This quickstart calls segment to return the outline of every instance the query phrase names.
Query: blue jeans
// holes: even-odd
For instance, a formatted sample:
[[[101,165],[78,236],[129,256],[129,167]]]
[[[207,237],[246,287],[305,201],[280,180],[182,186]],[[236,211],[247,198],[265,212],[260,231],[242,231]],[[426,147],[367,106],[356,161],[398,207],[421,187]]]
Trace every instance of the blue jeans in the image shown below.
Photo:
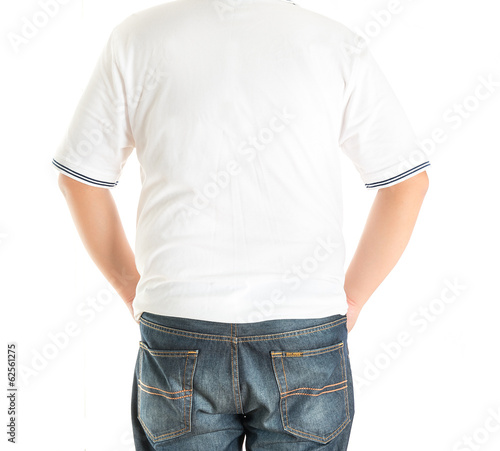
[[[315,450],[346,451],[354,413],[353,384],[347,342],[346,315],[336,315],[324,318],[271,320],[253,323],[221,323],[166,316],[145,312],[140,317],[140,341],[134,376],[132,396],[132,422],[136,450],[215,451],[240,451],[246,436],[246,451]]]

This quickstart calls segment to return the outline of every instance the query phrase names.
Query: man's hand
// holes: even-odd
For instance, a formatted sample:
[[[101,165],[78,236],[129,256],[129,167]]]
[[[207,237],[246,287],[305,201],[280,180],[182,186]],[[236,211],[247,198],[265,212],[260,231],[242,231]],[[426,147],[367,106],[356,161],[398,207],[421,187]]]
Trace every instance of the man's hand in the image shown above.
[[[133,306],[132,307],[133,301],[133,299],[129,301],[125,301],[125,303],[129,310],[132,316],[132,317],[137,324],[140,324],[140,322],[136,320],[135,321]]]
[[[348,306],[347,317],[347,328],[348,332],[350,332],[354,326],[361,310],[361,306],[360,306],[353,300],[348,296],[346,294]]]

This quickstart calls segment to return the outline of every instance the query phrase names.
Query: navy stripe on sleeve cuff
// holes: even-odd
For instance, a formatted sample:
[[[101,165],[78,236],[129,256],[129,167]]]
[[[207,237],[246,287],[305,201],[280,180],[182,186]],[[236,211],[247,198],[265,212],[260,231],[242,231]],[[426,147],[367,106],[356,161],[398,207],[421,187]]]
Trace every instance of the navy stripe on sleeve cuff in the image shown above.
[[[98,186],[109,187],[113,187],[117,185],[119,181],[113,182],[108,182],[91,178],[87,176],[77,172],[65,166],[53,159],[52,162],[54,165],[62,171],[78,179],[80,179],[94,185]]]
[[[367,188],[381,187],[402,179],[428,166],[430,166],[430,162],[428,161],[398,175],[382,181],[366,184],[365,185],[366,189]]]

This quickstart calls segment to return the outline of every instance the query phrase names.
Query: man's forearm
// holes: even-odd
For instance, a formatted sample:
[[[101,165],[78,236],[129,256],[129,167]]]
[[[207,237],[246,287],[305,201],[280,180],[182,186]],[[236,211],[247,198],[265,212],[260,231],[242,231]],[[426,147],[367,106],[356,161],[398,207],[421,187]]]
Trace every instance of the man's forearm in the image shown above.
[[[379,189],[369,213],[365,227],[354,255],[345,275],[344,289],[348,297],[360,308],[365,304],[372,294],[394,267],[405,249],[411,236],[428,186],[428,178],[425,171],[389,188]]]
[[[128,304],[134,299],[136,287],[140,277],[135,264],[135,257],[126,237],[123,227],[114,199],[108,189],[89,186],[61,174],[59,185],[64,196],[81,239],[88,253],[105,278],[110,282],[122,299]]]

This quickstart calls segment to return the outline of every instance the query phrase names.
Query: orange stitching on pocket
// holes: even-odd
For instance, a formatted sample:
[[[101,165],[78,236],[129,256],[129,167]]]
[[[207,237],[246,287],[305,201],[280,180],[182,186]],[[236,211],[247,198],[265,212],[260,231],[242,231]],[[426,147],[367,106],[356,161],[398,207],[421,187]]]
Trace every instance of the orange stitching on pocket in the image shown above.
[[[343,390],[347,388],[347,385],[343,386],[345,387],[336,388],[338,389],[331,390],[316,394],[298,393],[292,393],[281,397],[283,399],[290,396],[300,396],[298,395],[310,396],[315,397],[320,396],[324,394],[338,391]]]
[[[139,346],[150,354],[150,355],[162,357],[183,357],[187,354],[191,354],[195,355],[198,354],[198,351],[194,351],[172,350],[162,350],[152,349],[144,342],[140,341]]]
[[[138,418],[145,429],[148,435],[150,435],[153,440],[157,440],[162,439],[165,437],[170,436],[172,436],[168,438],[174,438],[174,437],[182,434],[186,431],[187,427],[184,427],[184,428],[174,432],[165,434],[158,436],[154,436],[154,434],[149,430],[145,424],[142,419]]]
[[[349,422],[348,418],[344,423],[343,423],[332,433],[325,438],[328,440],[334,438],[339,435]],[[298,432],[300,434],[318,438],[322,440],[324,440],[324,438],[320,436],[296,429],[289,427],[290,430]]]
[[[153,393],[146,390],[140,386],[139,387],[140,389],[145,392],[154,395],[156,395],[164,397],[168,399],[181,399],[191,396],[193,395],[189,394],[182,396],[175,397],[171,397],[161,394],[157,393]],[[192,390],[185,390],[190,392]]]
[[[325,350],[312,351],[308,353],[305,355],[306,357],[320,355],[328,352],[332,352],[337,350],[343,347],[344,345],[344,343],[342,342],[332,347],[330,347]]]
[[[187,391],[192,391],[190,390],[185,389],[174,392],[171,392],[160,389],[156,387],[150,386],[149,386],[145,384],[139,379],[140,384],[144,385],[146,387],[157,390],[161,391],[168,394],[175,394]]]
[[[343,384],[347,382],[347,380],[346,380],[339,382],[339,383],[327,385],[321,388],[317,388],[303,387],[299,388],[284,392],[282,393],[285,394],[290,393],[294,391],[301,390],[322,390],[328,387],[332,387],[337,386]]]
[[[349,415],[344,422],[334,431],[325,438],[328,440],[335,438],[345,429],[350,420]],[[292,428],[287,425],[290,431],[295,431],[300,434],[312,437],[315,437],[324,440],[324,438],[320,436],[303,431],[293,428]]]

